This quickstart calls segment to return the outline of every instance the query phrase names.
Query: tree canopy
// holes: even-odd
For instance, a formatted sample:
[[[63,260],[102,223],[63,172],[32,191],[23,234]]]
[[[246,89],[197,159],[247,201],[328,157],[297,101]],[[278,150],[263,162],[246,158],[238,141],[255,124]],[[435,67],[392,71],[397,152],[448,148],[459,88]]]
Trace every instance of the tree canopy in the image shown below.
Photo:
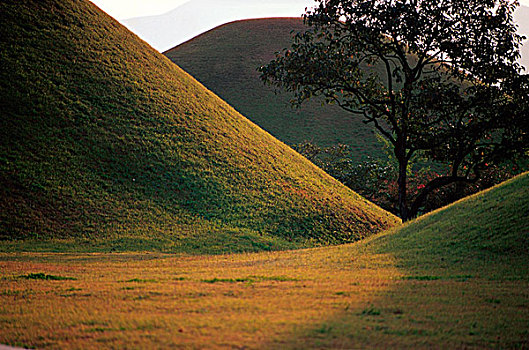
[[[513,14],[518,2],[502,0],[321,0],[316,7],[306,12],[303,18],[309,29],[294,36],[292,47],[281,52],[267,65],[260,68],[261,77],[264,81],[294,93],[294,104],[299,105],[313,96],[323,96],[328,103],[335,103],[349,112],[360,115],[391,143],[398,164],[399,210],[401,218],[406,220],[415,216],[427,197],[433,190],[452,183],[477,181],[482,170],[495,163],[518,156],[527,156],[527,128],[528,81],[517,62],[522,37],[516,34]],[[412,204],[407,201],[407,172],[410,160],[416,153],[422,153],[432,161],[442,163],[448,171],[426,183]]]

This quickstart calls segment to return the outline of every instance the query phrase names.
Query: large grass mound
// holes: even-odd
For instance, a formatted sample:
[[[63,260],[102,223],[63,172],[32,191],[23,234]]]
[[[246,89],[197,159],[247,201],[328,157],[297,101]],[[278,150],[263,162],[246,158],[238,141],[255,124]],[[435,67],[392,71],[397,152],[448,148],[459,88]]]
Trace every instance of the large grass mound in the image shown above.
[[[5,242],[4,247],[59,249],[158,249],[176,251],[212,252],[275,249],[318,243],[335,243],[357,240],[396,224],[398,219],[368,202],[338,183],[286,146],[242,116],[171,62],[88,1],[59,0],[29,1],[10,0],[1,2],[0,83],[1,112],[0,145],[0,237],[4,240],[23,240],[14,246]]]
[[[306,102],[300,109],[293,109],[290,104],[293,95],[285,92],[275,94],[273,87],[265,86],[259,78],[257,68],[268,63],[275,57],[275,52],[291,46],[293,32],[300,32],[306,30],[301,18],[272,18],[239,21],[225,24],[163,53],[169,58],[244,115],[282,141],[290,145],[310,141],[321,146],[329,146],[343,143],[351,146],[353,156],[357,161],[381,152],[381,147],[374,134],[372,126],[362,123],[362,116],[355,116],[334,105],[322,105],[323,99],[316,98]]]

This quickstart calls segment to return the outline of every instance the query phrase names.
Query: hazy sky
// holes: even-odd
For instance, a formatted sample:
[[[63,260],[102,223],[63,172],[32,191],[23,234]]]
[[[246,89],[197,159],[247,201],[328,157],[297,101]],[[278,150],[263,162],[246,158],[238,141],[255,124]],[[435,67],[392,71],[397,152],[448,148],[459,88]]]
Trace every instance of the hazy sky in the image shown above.
[[[110,15],[118,20],[122,20],[130,18],[158,15],[168,12],[185,3],[194,0],[90,0]],[[306,0],[306,5],[300,6],[300,17],[303,12],[305,6],[309,7],[314,4],[314,0]],[[284,3],[288,3],[290,0],[284,0]],[[223,0],[218,0],[220,4]],[[279,12],[277,16],[282,16]],[[300,2],[297,0],[296,3]]]
[[[90,0],[103,10],[116,19],[121,20],[136,17],[158,15],[169,11],[190,0]]]
[[[119,20],[135,17],[139,17],[157,15],[167,12],[191,0],[90,0],[93,2],[99,7],[110,15]],[[521,5],[529,6],[529,0],[520,0]],[[306,0],[307,6],[312,6],[315,2],[312,0]],[[222,0],[217,1],[222,2]],[[283,1],[288,2],[288,0]],[[302,8],[302,13],[304,8]]]

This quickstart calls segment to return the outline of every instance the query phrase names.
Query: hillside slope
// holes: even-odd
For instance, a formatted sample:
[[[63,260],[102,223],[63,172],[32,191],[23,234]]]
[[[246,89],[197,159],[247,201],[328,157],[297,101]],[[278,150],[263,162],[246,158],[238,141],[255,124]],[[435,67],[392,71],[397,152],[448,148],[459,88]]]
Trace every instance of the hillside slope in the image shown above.
[[[11,0],[1,2],[0,85],[1,107],[0,158],[0,236],[3,240],[18,239],[82,241],[89,246],[96,244],[117,249],[154,249],[212,252],[269,249],[297,246],[312,242],[331,243],[356,240],[396,224],[397,219],[345,188],[286,146],[243,117],[175,65],[89,2],[68,0],[25,1]]]
[[[272,87],[265,86],[259,78],[258,67],[268,63],[274,57],[274,53],[291,46],[292,32],[303,31],[305,27],[300,18],[271,18],[267,19],[245,20],[226,24],[203,34],[164,53],[168,57],[244,115],[282,141],[290,145],[310,141],[321,146],[328,146],[344,143],[352,146],[353,154],[358,160],[381,151],[381,147],[372,131],[372,127],[363,123],[361,117],[352,115],[333,105],[322,105],[322,100],[314,99],[305,103],[301,109],[293,109],[290,104],[291,94],[283,92],[276,95]]]
[[[392,232],[378,236],[369,243],[384,252],[389,252],[407,261],[412,266],[430,267],[439,264],[445,265],[475,259],[479,261],[500,261],[504,259],[522,260],[526,268],[529,264],[529,173],[524,173],[512,179],[423,216]]]

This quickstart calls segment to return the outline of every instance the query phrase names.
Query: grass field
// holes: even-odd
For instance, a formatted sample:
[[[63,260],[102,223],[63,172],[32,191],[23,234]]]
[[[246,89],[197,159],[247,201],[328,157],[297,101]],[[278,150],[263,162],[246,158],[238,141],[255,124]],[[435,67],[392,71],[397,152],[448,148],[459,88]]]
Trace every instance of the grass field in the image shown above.
[[[528,348],[529,342],[529,173],[401,226],[397,218],[359,197],[237,112],[88,1],[58,0],[7,0],[0,3],[0,103],[2,107],[0,135],[0,344],[37,348],[80,349],[137,348]],[[316,246],[353,241],[357,243],[312,248]]]
[[[4,253],[0,255],[1,286],[0,295],[0,343],[36,348],[147,348],[170,347],[193,348],[522,348],[529,346],[529,234],[527,189],[529,185],[529,175],[525,174],[500,186],[425,216],[404,226],[349,245],[292,251],[210,256],[165,255],[157,253],[86,254]]]

